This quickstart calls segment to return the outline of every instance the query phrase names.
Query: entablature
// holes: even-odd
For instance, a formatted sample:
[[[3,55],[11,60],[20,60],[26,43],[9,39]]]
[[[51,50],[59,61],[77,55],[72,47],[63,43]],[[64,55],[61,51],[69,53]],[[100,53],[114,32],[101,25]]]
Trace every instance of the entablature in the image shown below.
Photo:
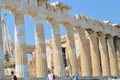
[[[22,4],[22,7],[17,0],[8,0],[10,1],[6,0],[0,0],[0,8],[7,9],[13,12],[21,11],[19,12],[30,15],[36,14],[35,15],[39,14],[45,17],[44,18],[44,19],[48,19],[46,18],[49,17],[60,23],[62,23],[66,22],[72,25],[73,26],[79,26],[81,28],[87,29],[91,29],[95,31],[96,32],[100,31],[104,33],[105,34],[111,34],[113,36],[119,36],[120,38],[120,28],[114,26],[108,23],[96,20],[80,14],[74,15],[76,16],[69,14],[65,15],[57,12],[58,11],[52,11],[48,9],[45,7],[41,6],[37,6],[29,4]],[[69,10],[68,6],[64,5],[61,3],[56,3],[56,5],[58,4],[62,6],[67,9],[68,8]],[[7,7],[8,6],[10,7]]]

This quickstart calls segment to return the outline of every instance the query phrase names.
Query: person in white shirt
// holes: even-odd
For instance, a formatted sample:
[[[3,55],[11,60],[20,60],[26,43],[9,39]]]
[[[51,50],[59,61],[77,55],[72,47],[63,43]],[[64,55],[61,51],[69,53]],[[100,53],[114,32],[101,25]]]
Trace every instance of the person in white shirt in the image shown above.
[[[53,73],[50,72],[50,70],[48,70],[48,80],[54,80],[53,77]]]

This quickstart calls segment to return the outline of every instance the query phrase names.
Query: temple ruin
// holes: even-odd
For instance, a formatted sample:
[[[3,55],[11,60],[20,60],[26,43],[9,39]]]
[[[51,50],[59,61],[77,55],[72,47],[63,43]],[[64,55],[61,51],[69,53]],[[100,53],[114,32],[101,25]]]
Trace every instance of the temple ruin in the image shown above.
[[[5,77],[10,75],[10,71],[14,70],[18,78],[24,78],[24,80],[27,80],[31,78],[42,78],[47,77],[47,71],[50,70],[59,78],[63,78],[61,80],[66,79],[63,77],[70,77],[74,75],[81,77],[91,77],[89,76],[98,77],[111,77],[109,76],[119,77],[120,73],[120,24],[112,24],[111,25],[109,21],[102,21],[93,19],[88,17],[81,14],[77,14],[73,15],[68,13],[68,12],[71,8],[72,7],[61,2],[48,3],[48,0],[0,0],[0,7],[1,11],[3,9],[8,10],[14,15],[15,21],[15,27],[14,25],[15,31],[15,39],[14,43],[11,43],[11,46],[12,56],[6,55],[3,53],[5,52],[3,48],[3,39],[2,30],[1,28],[3,23],[1,19],[0,24],[0,77]],[[34,32],[35,32],[35,46],[29,45],[28,46],[25,42],[24,15],[28,15],[29,16],[34,20],[35,28]],[[52,39],[48,40],[46,40],[45,41],[43,20],[48,21],[52,26]],[[59,24],[63,25],[66,30],[66,35],[62,36],[60,35]],[[25,53],[29,53],[33,55],[32,56],[28,61],[27,58],[27,54]]]

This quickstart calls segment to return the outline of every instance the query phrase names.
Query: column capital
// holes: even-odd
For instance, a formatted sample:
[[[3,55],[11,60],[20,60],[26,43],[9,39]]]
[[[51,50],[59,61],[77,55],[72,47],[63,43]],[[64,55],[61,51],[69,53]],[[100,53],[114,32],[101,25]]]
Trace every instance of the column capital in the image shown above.
[[[80,27],[80,25],[76,25],[75,27],[78,32],[81,31],[85,31],[85,29]]]
[[[29,15],[30,17],[37,18],[38,13],[28,11],[27,14],[28,15]]]
[[[68,23],[70,22],[64,21],[59,22],[64,25],[66,27],[71,25],[73,24]]]
[[[55,25],[55,24],[59,24],[59,22],[55,21],[54,22],[50,22],[50,24]]]
[[[95,32],[91,29],[86,29],[86,30],[89,34],[93,34],[91,33]]]
[[[106,38],[108,39],[113,38],[113,36],[109,34],[106,34]]]
[[[35,21],[35,24],[42,23],[42,22],[44,19],[44,17],[38,14],[33,15],[31,14],[32,19]]]
[[[67,28],[66,29],[74,28],[74,25],[73,25],[69,23],[66,22],[62,25],[65,25],[63,26]]]
[[[105,36],[105,34],[101,32],[95,32],[98,34],[96,35],[100,37],[101,36]]]
[[[13,15],[20,15],[18,14],[23,15],[24,15],[24,10],[23,12],[21,7],[21,9],[19,8],[16,9],[11,6],[7,6],[11,8],[9,9]],[[7,10],[7,7],[6,8]]]
[[[14,15],[15,17],[15,24],[18,25],[24,24],[24,15],[19,13]]]
[[[55,24],[61,24],[59,22],[50,17],[46,17],[45,19],[49,21],[49,23],[54,25]]]
[[[118,36],[113,37],[116,39],[120,39],[120,37]]]
[[[14,16],[15,15],[16,17],[22,15],[24,16],[24,14],[19,11],[14,11],[16,12],[12,12]]]

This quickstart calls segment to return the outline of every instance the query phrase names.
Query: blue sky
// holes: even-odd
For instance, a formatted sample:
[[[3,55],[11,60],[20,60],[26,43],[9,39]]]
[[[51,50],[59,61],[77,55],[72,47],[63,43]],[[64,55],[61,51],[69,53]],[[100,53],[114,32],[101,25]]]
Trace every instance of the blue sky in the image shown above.
[[[59,1],[69,5],[73,7],[72,8],[69,12],[71,14],[83,14],[92,18],[94,18],[98,20],[110,20],[110,21],[112,24],[117,23],[119,23],[120,25],[120,0],[50,0],[49,3],[56,2],[54,1]],[[31,19],[27,16],[25,16],[25,24],[26,38],[26,42],[27,44],[31,44],[33,45],[35,43],[34,40],[35,42],[34,37],[34,23],[32,19]],[[12,35],[12,42],[14,39],[13,40],[14,36],[14,20],[13,15],[9,15],[7,16],[6,16],[5,20],[8,27]],[[51,25],[48,23],[44,21],[45,33],[45,37],[46,39],[50,39],[51,37]],[[60,31],[61,35],[62,35],[66,34],[65,29],[63,26],[60,26]],[[2,11],[2,14],[7,13],[9,12],[6,11]]]

